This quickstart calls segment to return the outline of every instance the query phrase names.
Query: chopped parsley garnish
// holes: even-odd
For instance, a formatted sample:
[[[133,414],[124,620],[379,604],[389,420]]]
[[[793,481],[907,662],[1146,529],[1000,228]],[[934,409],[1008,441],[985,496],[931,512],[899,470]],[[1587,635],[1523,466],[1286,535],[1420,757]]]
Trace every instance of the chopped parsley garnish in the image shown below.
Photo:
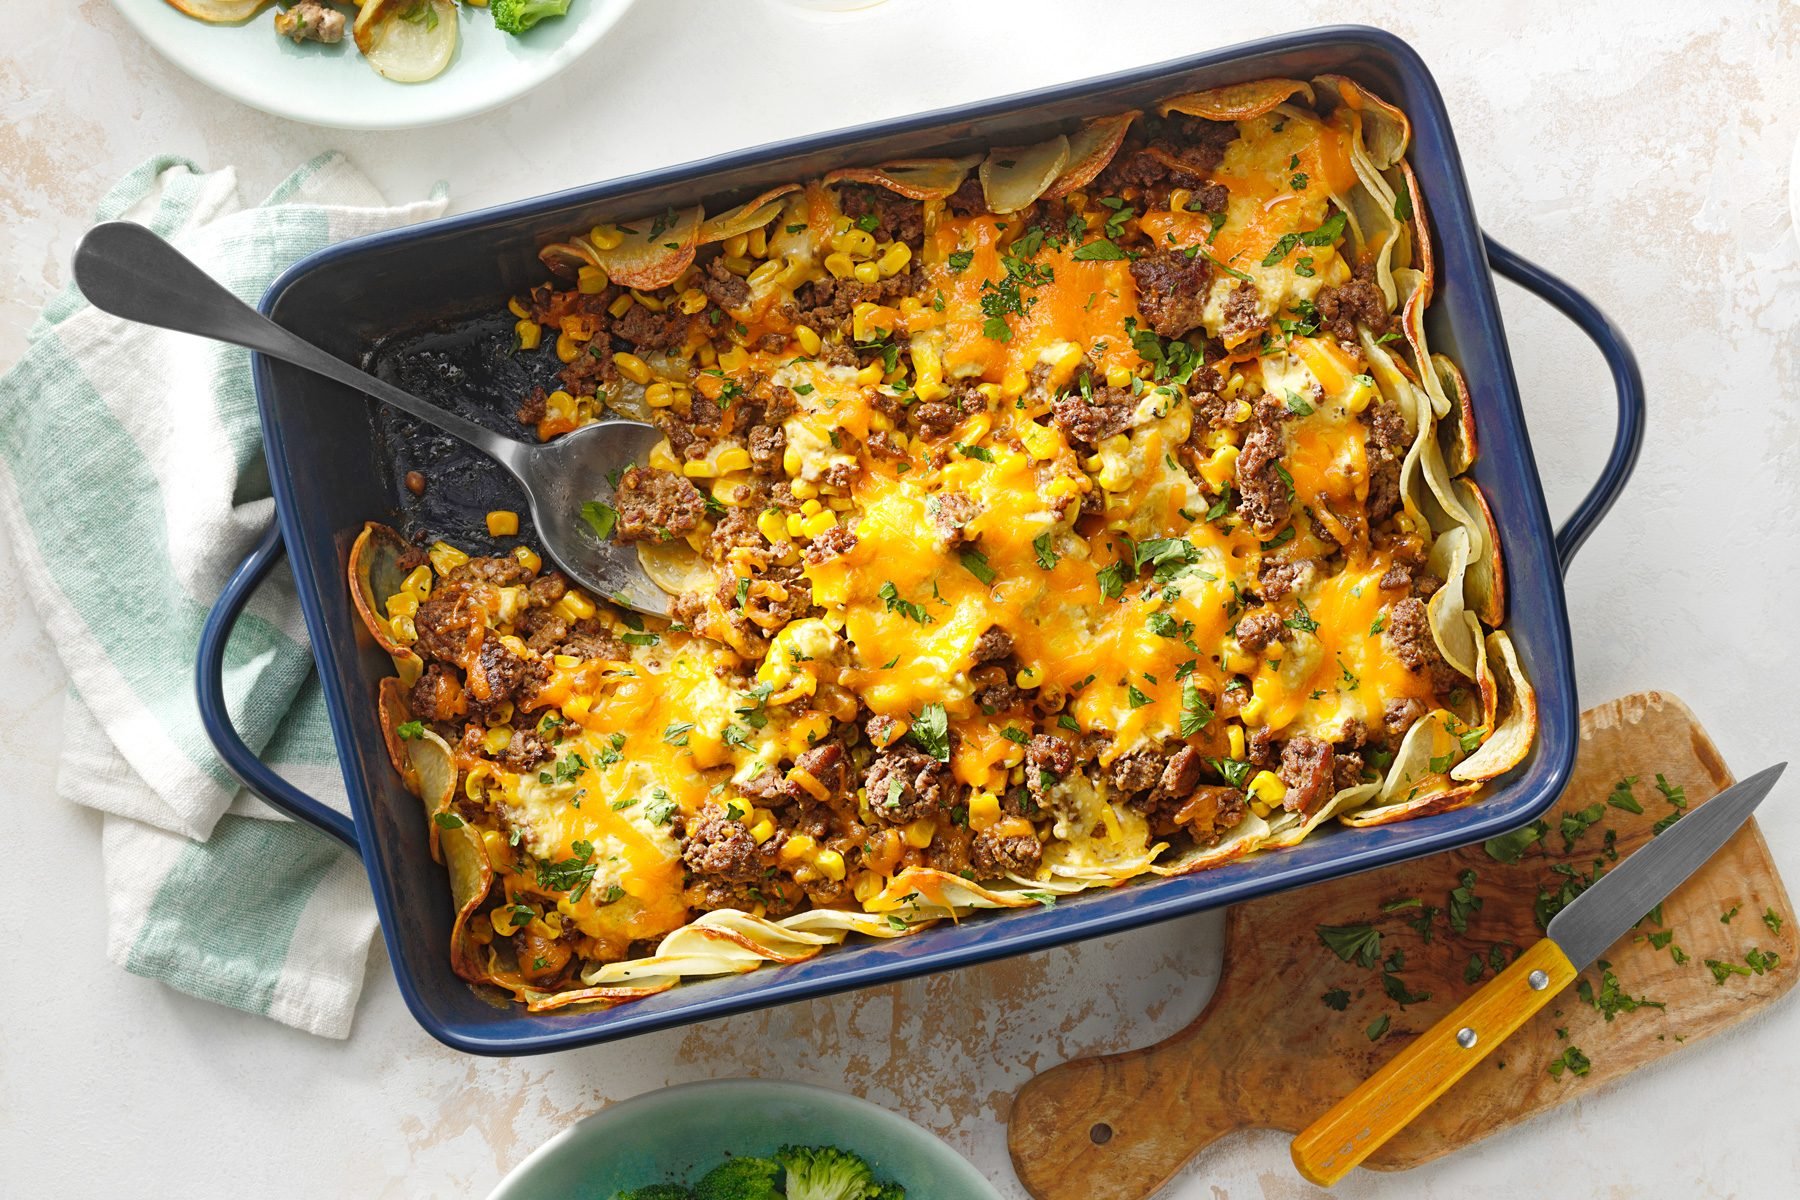
[[[598,501],[587,501],[582,504],[580,511],[582,517],[600,539],[604,540],[610,537],[617,521],[617,511],[610,506]]]
[[[1134,685],[1127,684],[1127,701],[1130,708],[1135,710],[1151,703],[1151,699]]]
[[[1181,737],[1190,737],[1202,730],[1214,718],[1214,712],[1199,689],[1194,684],[1185,684],[1181,692],[1181,702],[1182,706],[1179,724],[1179,732]]]
[[[961,273],[971,265],[974,255],[973,250],[961,249],[948,254],[946,261],[951,270]]]
[[[1375,967],[1381,958],[1381,932],[1368,924],[1352,924],[1339,926],[1318,925],[1315,931],[1321,942],[1342,961],[1369,968]]]
[[[941,703],[932,703],[924,706],[919,715],[909,726],[908,736],[925,751],[940,762],[948,762],[950,755],[947,711]]]
[[[1319,226],[1311,231],[1286,233],[1279,237],[1262,261],[1263,267],[1273,267],[1280,263],[1296,246],[1321,247],[1333,245],[1343,233],[1347,216],[1341,211],[1334,214]]]
[[[1097,571],[1097,581],[1102,596],[1109,600],[1117,599],[1122,596],[1127,576],[1127,567],[1123,561],[1117,561]]]
[[[1671,826],[1684,815],[1687,804],[1684,788],[1679,785],[1673,785],[1668,782],[1663,774],[1659,772],[1656,777],[1656,787],[1674,811],[1657,821],[1652,827],[1653,834],[1659,834]]]
[[[873,213],[867,213],[856,219],[855,228],[868,233],[873,233],[880,227],[880,219]]]
[[[1325,1006],[1335,1011],[1341,1012],[1347,1009],[1351,997],[1347,990],[1340,988],[1334,988],[1321,995],[1320,999]]]
[[[971,548],[962,550],[959,554],[959,560],[964,568],[984,585],[991,585],[997,577],[997,572],[990,566],[985,554],[978,550]]]
[[[1099,261],[1122,260],[1128,256],[1111,238],[1102,237],[1078,247],[1071,256],[1076,261]]]
[[[462,828],[465,824],[464,820],[457,814],[447,811],[434,813],[433,819],[438,828],[446,830],[451,830]]]
[[[1253,765],[1247,761],[1225,758],[1211,758],[1207,761],[1231,786],[1240,790],[1244,789],[1254,771]]]
[[[961,443],[952,443],[957,452],[968,458],[991,464],[996,461],[992,450],[980,446]]]
[[[424,730],[424,723],[419,720],[410,720],[400,723],[396,728],[396,733],[402,740],[413,740],[422,737]]]
[[[574,856],[557,862],[537,862],[535,871],[537,885],[544,889],[568,893],[571,901],[579,901],[586,892],[593,879],[597,864],[593,861],[594,849],[590,842],[578,840],[570,844]]]
[[[695,726],[689,722],[672,722],[663,730],[662,739],[666,744],[681,747],[687,747],[689,739],[689,734]]]
[[[1484,849],[1491,858],[1508,865],[1517,864],[1532,845],[1538,843],[1547,831],[1547,827],[1543,821],[1535,821],[1514,831],[1487,840],[1483,845]]]
[[[1388,1032],[1391,1022],[1390,1017],[1386,1014],[1382,1014],[1369,1024],[1365,1030],[1366,1037],[1372,1042],[1378,1040]]]
[[[1482,908],[1484,903],[1483,899],[1475,895],[1473,890],[1478,878],[1474,870],[1466,869],[1459,876],[1459,886],[1449,893],[1448,921],[1454,932],[1463,933],[1467,931],[1469,917]]]
[[[1320,627],[1318,622],[1312,618],[1304,601],[1297,599],[1295,615],[1286,619],[1282,622],[1285,627],[1303,632],[1312,633],[1316,632]]]
[[[1413,209],[1409,190],[1402,189],[1397,191],[1393,207],[1393,213],[1396,219],[1403,222],[1413,218]]]
[[[1290,389],[1286,389],[1284,402],[1287,410],[1298,416],[1309,416],[1315,411],[1314,407],[1296,392]]]
[[[1566,1071],[1575,1076],[1586,1076],[1589,1072],[1591,1063],[1587,1056],[1575,1046],[1570,1045],[1556,1058],[1549,1063],[1548,1072],[1553,1077],[1560,1078]]]
[[[1037,536],[1032,543],[1038,565],[1045,570],[1054,569],[1060,557],[1052,548],[1052,534],[1047,532]]]
[[[1784,923],[1784,918],[1771,907],[1767,907],[1762,917],[1763,922],[1770,930],[1772,934],[1779,934],[1781,928]]]
[[[678,807],[673,799],[660,787],[653,791],[651,802],[645,808],[645,816],[655,826],[667,826],[672,822]]]
[[[1617,977],[1603,958],[1595,964],[1601,969],[1601,983],[1597,991],[1586,978],[1578,980],[1576,991],[1580,999],[1602,1014],[1606,1022],[1611,1023],[1619,1013],[1633,1012],[1640,1008],[1666,1009],[1666,1004],[1643,997],[1633,997],[1623,992]]]
[[[930,623],[933,619],[922,605],[902,599],[893,583],[889,581],[883,583],[877,594],[884,602],[887,611],[900,613],[904,617],[920,624]]]
[[[1604,813],[1604,806],[1597,802],[1574,812],[1565,811],[1561,817],[1559,829],[1564,841],[1564,853],[1571,851],[1575,843],[1590,827],[1600,820]]]

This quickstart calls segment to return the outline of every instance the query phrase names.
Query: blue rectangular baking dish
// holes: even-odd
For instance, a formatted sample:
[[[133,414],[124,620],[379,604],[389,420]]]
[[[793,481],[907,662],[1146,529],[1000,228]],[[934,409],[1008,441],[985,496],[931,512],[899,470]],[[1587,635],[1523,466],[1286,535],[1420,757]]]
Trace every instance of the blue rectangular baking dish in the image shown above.
[[[511,1055],[558,1050],[985,961],[1106,934],[1479,841],[1538,817],[1562,791],[1576,751],[1578,707],[1561,575],[1578,547],[1626,484],[1642,438],[1643,396],[1636,365],[1618,330],[1576,291],[1481,236],[1442,99],[1422,59],[1396,36],[1368,27],[1334,27],[1301,32],[1036,92],[790,141],[348,242],[302,260],[270,287],[261,310],[349,361],[373,361],[384,338],[496,309],[542,278],[538,247],[594,223],[707,199],[709,208],[842,165],[1030,140],[1090,115],[1143,107],[1163,96],[1263,77],[1347,73],[1400,106],[1414,123],[1412,159],[1426,203],[1441,272],[1429,320],[1432,344],[1460,362],[1471,387],[1483,451],[1473,473],[1491,502],[1509,571],[1509,629],[1538,695],[1540,730],[1533,753],[1473,807],[1397,825],[1327,831],[1292,850],[1252,857],[1208,872],[1084,895],[1050,909],[993,913],[900,940],[845,944],[806,963],[697,983],[601,1012],[536,1014],[483,997],[452,973],[447,953],[452,911],[443,869],[430,858],[423,811],[391,770],[374,713],[375,686],[392,668],[354,615],[345,583],[346,552],[365,519],[394,520],[403,496],[387,426],[359,394],[257,355],[253,366],[277,522],[228,584],[205,629],[199,673],[203,717],[221,755],[245,786],[344,842],[364,860],[400,990],[422,1027],[448,1045],[477,1054]],[[264,767],[233,731],[219,681],[224,644],[249,594],[285,552],[290,558],[328,704],[353,816],[347,819],[297,790]],[[1618,433],[1600,480],[1561,530],[1553,533],[1527,435],[1489,270],[1497,271],[1553,303],[1593,339],[1611,367],[1618,393]],[[482,503],[467,504],[464,527],[435,529],[448,537],[476,537]],[[472,463],[463,477],[483,497],[504,486]],[[491,402],[480,418],[517,435],[518,427]]]

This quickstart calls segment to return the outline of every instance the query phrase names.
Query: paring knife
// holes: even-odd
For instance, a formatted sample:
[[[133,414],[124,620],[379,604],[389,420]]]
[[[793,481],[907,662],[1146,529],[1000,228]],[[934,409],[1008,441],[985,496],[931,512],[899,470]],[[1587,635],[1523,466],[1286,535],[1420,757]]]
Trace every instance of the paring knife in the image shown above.
[[[1704,802],[1611,870],[1553,917],[1543,938],[1296,1137],[1290,1151],[1301,1176],[1324,1187],[1336,1182],[1398,1132],[1546,1004],[1726,843],[1772,788],[1787,764],[1771,766]]]

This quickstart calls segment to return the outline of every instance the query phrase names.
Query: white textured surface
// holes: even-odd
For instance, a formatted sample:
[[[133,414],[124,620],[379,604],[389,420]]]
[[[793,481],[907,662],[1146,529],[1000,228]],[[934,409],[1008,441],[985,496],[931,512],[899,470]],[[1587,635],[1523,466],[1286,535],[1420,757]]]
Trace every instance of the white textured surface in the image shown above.
[[[1391,28],[1419,47],[1444,89],[1486,228],[1586,290],[1633,338],[1651,391],[1651,430],[1636,481],[1576,564],[1568,584],[1582,691],[1590,701],[1659,686],[1687,699],[1740,772],[1795,753],[1793,596],[1800,593],[1800,253],[1787,207],[1788,159],[1800,130],[1800,7],[1781,3],[1585,6],[1567,3],[1230,6],[1183,1],[900,0],[851,16],[813,16],[775,0],[663,0],[639,5],[593,56],[528,98],[475,122],[402,135],[340,135],[282,123],[218,98],[133,42],[106,0],[37,5],[0,0],[13,20],[0,56],[0,364],[16,358],[32,314],[66,279],[66,258],[104,187],[156,150],[239,168],[251,195],[321,148],[340,146],[393,197],[416,195],[443,176],[462,210],[771,139],[1084,76],[1290,28],[1355,17]],[[531,1147],[580,1113],[668,1082],[753,1071],[851,1088],[943,1132],[1014,1196],[1002,1119],[1012,1088],[1063,1057],[1159,1038],[1192,1018],[1216,978],[1218,920],[1203,917],[988,968],[548,1058],[496,1062],[457,1056],[432,1044],[408,1018],[379,954],[352,1039],[333,1044],[183,997],[104,963],[96,817],[52,798],[63,679],[29,610],[0,592],[0,749],[12,813],[8,917],[0,964],[0,1195],[478,1196]],[[1339,1194],[1450,1197],[1790,1195],[1799,1169],[1800,1007],[1790,1003],[1526,1127],[1403,1177],[1355,1175]],[[1505,315],[1553,512],[1567,512],[1591,480],[1611,435],[1606,373],[1578,333],[1530,299],[1503,288]],[[1169,1193],[1184,1200],[1319,1195],[1294,1177],[1280,1136],[1227,1139],[1189,1166]],[[1765,806],[1764,827],[1777,858],[1800,881],[1800,793],[1790,786]],[[948,996],[993,998],[985,1028],[950,1034],[931,1020]]]

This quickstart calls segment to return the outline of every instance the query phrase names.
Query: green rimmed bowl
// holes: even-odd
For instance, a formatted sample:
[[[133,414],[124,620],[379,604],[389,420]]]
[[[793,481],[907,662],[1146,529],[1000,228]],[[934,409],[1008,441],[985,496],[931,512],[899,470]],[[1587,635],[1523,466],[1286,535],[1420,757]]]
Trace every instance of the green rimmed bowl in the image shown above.
[[[488,1200],[611,1200],[616,1192],[660,1182],[690,1182],[727,1156],[767,1156],[785,1144],[829,1144],[859,1154],[871,1163],[879,1178],[899,1182],[915,1200],[1002,1200],[997,1192],[975,1168],[940,1139],[902,1117],[856,1097],[808,1085],[756,1079],[736,1079],[679,1085],[614,1104],[554,1136],[507,1175]]]

